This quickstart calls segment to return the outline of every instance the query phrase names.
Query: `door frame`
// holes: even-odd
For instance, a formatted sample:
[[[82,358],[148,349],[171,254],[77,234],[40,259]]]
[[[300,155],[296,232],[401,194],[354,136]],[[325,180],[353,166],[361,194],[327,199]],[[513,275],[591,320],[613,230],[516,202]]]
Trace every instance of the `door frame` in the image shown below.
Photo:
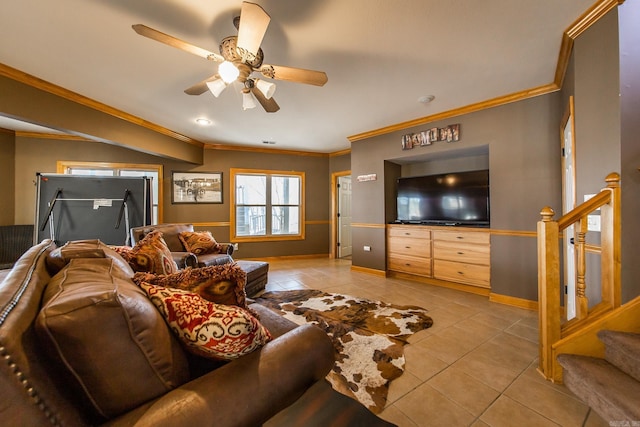
[[[561,148],[562,152],[561,161],[562,201],[562,213],[563,215],[576,206],[577,201],[576,157],[575,116],[574,97],[570,95],[567,107],[562,119],[560,130]],[[575,265],[576,259],[575,246],[570,243],[570,239],[575,237],[574,225],[570,225],[563,233],[563,255],[564,257],[562,278],[563,290],[566,285],[567,292],[563,292],[564,296],[564,302],[567,319],[569,320],[575,316],[575,295],[576,277]],[[571,144],[570,151],[570,156],[571,172],[569,175],[566,170],[566,145]],[[571,183],[571,189],[566,188],[568,179]],[[567,141],[567,133],[570,135]],[[571,199],[573,203],[568,205]],[[570,235],[573,231],[574,235]]]
[[[339,177],[351,175],[351,169],[346,171],[334,172],[331,175],[331,181],[330,185],[331,189],[331,217],[330,221],[331,227],[331,237],[330,241],[331,249],[329,254],[331,258],[338,258],[338,252],[337,242],[338,238],[338,224],[337,220],[338,206],[338,195],[337,186]]]

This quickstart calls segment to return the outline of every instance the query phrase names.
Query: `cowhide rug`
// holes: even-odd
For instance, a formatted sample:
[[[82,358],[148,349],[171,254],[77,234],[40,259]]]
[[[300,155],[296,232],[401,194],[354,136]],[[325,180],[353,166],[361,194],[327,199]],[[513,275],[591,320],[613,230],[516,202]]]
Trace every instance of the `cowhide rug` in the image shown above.
[[[409,336],[418,331],[429,328],[433,322],[425,309],[414,306],[402,306],[373,301],[341,294],[326,293],[318,290],[296,290],[288,291],[267,292],[254,301],[274,310],[286,318],[298,324],[313,323],[324,329],[332,339],[336,353],[336,362],[332,371],[327,377],[333,388],[342,393],[355,398],[375,413],[381,412],[386,405],[389,383],[403,373],[405,363],[403,348]]]

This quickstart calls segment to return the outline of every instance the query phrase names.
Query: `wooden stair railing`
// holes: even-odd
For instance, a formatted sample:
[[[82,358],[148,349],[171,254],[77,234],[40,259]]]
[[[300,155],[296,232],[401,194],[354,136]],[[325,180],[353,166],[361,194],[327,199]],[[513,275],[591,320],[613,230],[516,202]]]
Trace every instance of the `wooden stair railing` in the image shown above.
[[[539,370],[545,378],[557,382],[562,382],[562,369],[555,359],[554,344],[573,333],[587,327],[595,319],[619,307],[621,303],[621,220],[620,197],[620,174],[612,173],[606,177],[607,187],[590,199],[566,214],[556,221],[552,219],[554,214],[553,208],[546,207],[540,212],[542,219],[537,224],[538,248],[539,354]],[[576,279],[576,318],[564,322],[564,314],[561,304],[562,288],[560,262],[560,239],[564,230],[575,223]],[[586,240],[588,215],[600,208],[601,222],[600,250],[601,264],[601,302],[589,309],[586,293]]]

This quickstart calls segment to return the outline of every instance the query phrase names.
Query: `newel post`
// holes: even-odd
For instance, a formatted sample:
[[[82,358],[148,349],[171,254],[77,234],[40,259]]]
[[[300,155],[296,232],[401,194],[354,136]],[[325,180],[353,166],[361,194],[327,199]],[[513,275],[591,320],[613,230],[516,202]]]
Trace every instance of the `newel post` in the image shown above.
[[[538,277],[539,332],[539,369],[546,378],[550,379],[553,375],[552,345],[560,339],[560,299],[559,248],[559,227],[557,221],[552,220],[554,213],[553,209],[545,206],[540,213],[542,218],[537,224]]]
[[[613,308],[618,308],[621,304],[621,200],[620,177],[619,173],[610,173],[605,179],[607,185],[607,189],[611,194],[610,202],[601,207],[601,259],[602,289],[602,301],[606,301]]]

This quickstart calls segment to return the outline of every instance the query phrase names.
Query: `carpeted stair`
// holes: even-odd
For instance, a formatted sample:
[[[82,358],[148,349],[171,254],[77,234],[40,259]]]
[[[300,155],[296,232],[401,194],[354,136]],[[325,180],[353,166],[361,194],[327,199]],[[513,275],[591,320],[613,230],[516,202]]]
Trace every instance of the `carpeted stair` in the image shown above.
[[[605,345],[605,359],[568,354],[562,354],[558,355],[558,361],[564,369],[563,378],[564,383],[568,389],[585,402],[606,421],[621,421],[638,422],[640,418],[640,334],[603,330],[598,333],[599,338]]]

